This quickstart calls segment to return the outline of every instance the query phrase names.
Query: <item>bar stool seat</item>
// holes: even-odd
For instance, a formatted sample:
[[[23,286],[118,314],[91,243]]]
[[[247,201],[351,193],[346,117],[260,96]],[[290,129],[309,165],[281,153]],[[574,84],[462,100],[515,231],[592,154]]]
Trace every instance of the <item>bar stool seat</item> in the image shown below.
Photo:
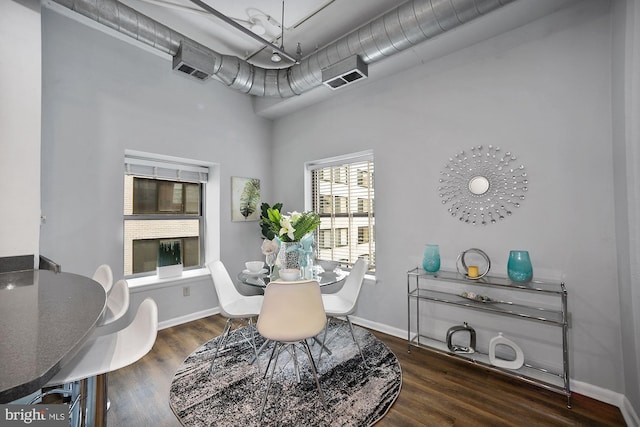
[[[57,393],[72,394],[75,401],[80,400],[82,408],[86,406],[86,397],[76,391],[78,386],[82,390],[86,390],[86,382],[88,378],[104,376],[108,373],[127,366],[139,360],[151,350],[156,339],[157,334],[158,316],[157,305],[153,299],[147,298],[140,305],[132,322],[127,326],[115,332],[106,334],[100,334],[101,327],[97,327],[91,338],[85,343],[74,357],[49,381],[45,387],[73,383],[75,387],[52,390],[45,394]],[[102,396],[104,401],[100,407],[95,409],[106,415],[106,377],[100,380],[102,384]],[[81,410],[79,417],[85,416],[85,410]],[[76,402],[72,402],[71,412]]]

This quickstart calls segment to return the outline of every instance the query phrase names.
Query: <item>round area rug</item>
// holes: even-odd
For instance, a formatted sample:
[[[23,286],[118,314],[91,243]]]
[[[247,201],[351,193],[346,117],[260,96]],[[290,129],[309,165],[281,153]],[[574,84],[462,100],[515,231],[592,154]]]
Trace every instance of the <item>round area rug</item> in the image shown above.
[[[333,353],[329,355],[324,351],[318,363],[319,344],[310,345],[318,370],[319,380],[326,399],[328,410],[323,407],[306,355],[302,347],[296,347],[294,351],[283,351],[280,356],[262,419],[260,421],[260,408],[267,388],[268,378],[263,378],[273,346],[270,342],[254,363],[250,364],[255,354],[250,344],[252,330],[258,349],[264,343],[264,339],[246,325],[231,332],[225,348],[220,350],[215,361],[212,375],[208,375],[211,360],[220,337],[213,338],[188,356],[173,378],[169,395],[171,408],[184,426],[249,426],[268,425],[291,426],[370,426],[382,418],[396,399],[401,389],[402,377],[400,365],[394,353],[383,343],[365,329],[354,326],[354,331],[367,362],[366,367],[353,340],[347,322],[331,321],[326,346]],[[300,382],[297,381],[294,359],[299,361]]]

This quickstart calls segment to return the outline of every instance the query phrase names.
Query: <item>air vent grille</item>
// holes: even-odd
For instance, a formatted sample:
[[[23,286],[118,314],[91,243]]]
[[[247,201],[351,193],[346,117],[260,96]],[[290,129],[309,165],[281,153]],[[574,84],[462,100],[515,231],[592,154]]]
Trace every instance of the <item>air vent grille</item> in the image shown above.
[[[368,67],[358,55],[354,55],[322,70],[322,78],[323,84],[334,90],[344,87],[354,82],[367,77],[368,75]]]
[[[215,62],[213,56],[200,49],[195,45],[183,40],[180,45],[180,47],[173,59],[173,69],[190,75],[200,80],[205,80],[213,74]]]

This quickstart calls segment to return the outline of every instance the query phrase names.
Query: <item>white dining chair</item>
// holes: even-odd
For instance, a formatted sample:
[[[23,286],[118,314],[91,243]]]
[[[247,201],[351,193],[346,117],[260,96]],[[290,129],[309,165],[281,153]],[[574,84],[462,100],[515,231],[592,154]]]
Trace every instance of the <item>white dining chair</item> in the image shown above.
[[[133,321],[125,327],[115,332],[107,334],[98,333],[90,338],[81,348],[71,360],[65,363],[63,367],[49,381],[45,387],[55,386],[61,384],[76,384],[71,388],[53,389],[39,396],[40,400],[44,396],[50,394],[68,394],[72,393],[83,408],[80,412],[80,417],[84,417],[86,412],[86,397],[76,391],[78,387],[82,391],[87,389],[86,383],[88,378],[103,376],[101,382],[103,389],[97,392],[104,396],[104,405],[106,405],[107,387],[106,374],[127,366],[137,361],[147,354],[152,348],[157,336],[158,314],[157,306],[154,300],[147,297],[139,306]],[[101,413],[106,414],[106,407],[99,408]],[[72,408],[78,403],[73,401],[70,406]]]
[[[92,277],[92,279],[100,283],[104,288],[106,293],[109,293],[112,287],[113,283],[113,274],[112,270],[108,264],[102,264],[97,268]]]
[[[209,377],[213,371],[214,363],[221,348],[224,348],[227,339],[233,325],[233,320],[247,320],[251,334],[251,343],[257,358],[257,353],[254,336],[253,319],[259,315],[264,296],[260,295],[245,296],[239,293],[234,284],[223,263],[219,260],[211,262],[207,265],[211,274],[216,294],[218,299],[221,315],[227,319],[222,335],[217,344],[215,352],[212,358],[210,368],[208,373]]]
[[[322,353],[325,348],[325,343],[329,324],[332,318],[345,318],[349,326],[352,337],[357,347],[363,361],[366,365],[366,361],[361,348],[355,336],[349,315],[353,314],[356,308],[359,295],[368,265],[364,259],[360,258],[355,263],[344,283],[343,287],[335,293],[331,294],[322,294],[322,299],[326,314],[329,318],[326,325],[319,357],[321,360]]]
[[[327,408],[325,398],[320,385],[315,363],[306,340],[314,337],[324,330],[326,318],[318,282],[313,280],[308,281],[288,282],[271,282],[266,287],[261,311],[257,323],[257,329],[261,336],[276,343],[265,371],[266,376],[275,354],[275,359],[261,406],[260,421],[262,418],[280,354],[283,349],[299,344],[303,347],[307,355],[323,407]],[[294,351],[294,363],[296,362]]]

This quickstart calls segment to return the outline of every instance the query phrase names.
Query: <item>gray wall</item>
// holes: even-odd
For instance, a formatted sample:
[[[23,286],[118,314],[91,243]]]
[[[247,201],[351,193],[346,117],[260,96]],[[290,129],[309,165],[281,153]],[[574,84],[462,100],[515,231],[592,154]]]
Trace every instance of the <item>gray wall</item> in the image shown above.
[[[215,163],[219,166],[220,190],[219,228],[215,223],[218,212],[211,212],[209,232],[215,233],[207,258],[211,260],[220,257],[234,275],[244,266],[243,261],[260,256],[260,231],[256,222],[245,223],[231,222],[230,197],[230,176],[256,177],[262,180],[264,198],[270,196],[270,142],[271,122],[253,115],[250,98],[234,92],[214,80],[203,83],[173,71],[170,60],[91,28],[44,7],[42,12],[43,34],[42,58],[43,66],[42,135],[42,209],[48,223],[42,227],[40,241],[41,253],[61,264],[63,270],[90,276],[99,264],[111,264],[116,280],[123,275],[123,161],[125,148]],[[169,290],[164,288],[160,304],[160,321],[213,307],[215,303],[210,277],[205,276],[189,298],[182,297],[182,287]]]
[[[41,42],[40,19],[40,2],[35,0],[0,2],[0,179],[3,201],[0,211],[0,257],[24,255],[37,255],[39,251],[40,199],[40,151],[41,69],[40,46]]]
[[[370,149],[374,150],[376,173],[376,212],[377,284],[364,287],[358,317],[406,330],[406,271],[419,264],[424,243],[440,243],[444,266],[453,267],[459,251],[476,246],[487,252],[492,261],[492,273],[505,274],[509,249],[529,249],[537,276],[564,280],[568,288],[572,327],[570,333],[572,379],[621,393],[625,392],[621,350],[621,324],[616,251],[614,183],[613,178],[611,103],[611,19],[608,2],[583,2],[576,7],[372,84],[365,82],[334,95],[332,99],[277,120],[274,128],[275,198],[297,207],[304,203],[300,184],[303,161]],[[439,173],[452,155],[473,145],[497,145],[516,154],[528,170],[530,181],[528,197],[513,216],[496,225],[472,227],[450,217],[437,192]]]
[[[612,12],[613,42],[613,75],[612,84],[614,177],[616,209],[616,245],[618,253],[618,261],[623,364],[625,375],[625,394],[630,402],[635,402],[637,408],[640,401],[640,275],[640,196],[637,191],[640,184],[640,152],[639,148],[640,134],[640,123],[637,119],[640,115],[640,58],[638,46],[640,38],[640,8],[637,1],[613,2]]]

